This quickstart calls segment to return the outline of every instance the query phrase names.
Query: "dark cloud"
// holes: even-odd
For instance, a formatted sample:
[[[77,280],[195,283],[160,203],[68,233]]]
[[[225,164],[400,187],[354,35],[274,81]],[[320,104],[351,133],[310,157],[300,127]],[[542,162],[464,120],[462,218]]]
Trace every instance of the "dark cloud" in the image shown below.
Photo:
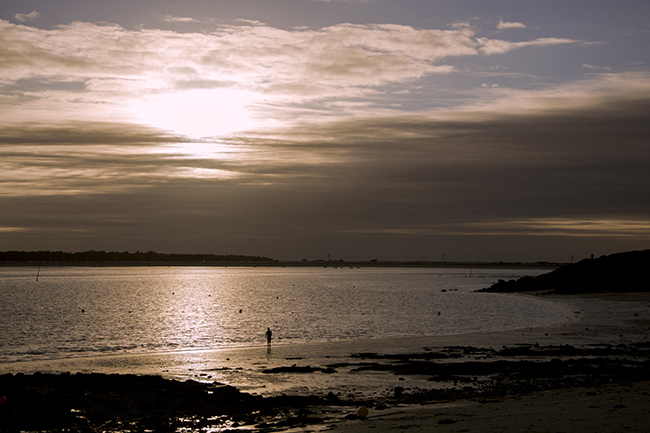
[[[23,144],[37,144],[41,145],[50,144],[64,145],[68,144],[75,145],[81,144],[90,146],[101,144],[131,145],[140,146],[149,144],[153,145],[161,143],[180,142],[187,142],[186,138],[180,136],[168,134],[154,128],[133,124],[104,122],[70,121],[62,125],[54,125],[36,122],[5,125],[0,130],[0,145]]]
[[[3,233],[2,249],[116,249],[259,254],[280,258],[324,258],[328,252],[344,258],[437,259],[446,252],[448,259],[568,260],[568,256],[646,247],[650,236],[650,149],[646,143],[650,133],[650,98],[632,99],[605,99],[590,108],[513,115],[470,113],[458,120],[433,120],[423,116],[359,120],[317,125],[305,125],[276,136],[241,137],[226,144],[230,156],[205,158],[155,146],[175,143],[175,138],[142,130],[118,128],[61,128],[53,130],[4,131],[5,164],[47,174],[46,179],[25,176],[21,190],[28,191],[28,183],[58,185],[50,191],[10,194],[2,198],[2,227],[13,228]],[[197,170],[218,170],[225,175],[195,176]],[[65,144],[72,150],[48,153],[50,146]],[[107,144],[120,146],[109,154],[96,150]],[[204,142],[195,145],[208,147],[224,144]]]

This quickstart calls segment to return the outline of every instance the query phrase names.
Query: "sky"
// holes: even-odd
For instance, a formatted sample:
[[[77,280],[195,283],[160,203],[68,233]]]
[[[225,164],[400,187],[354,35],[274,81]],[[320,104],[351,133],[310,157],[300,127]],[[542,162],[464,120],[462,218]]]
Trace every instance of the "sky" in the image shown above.
[[[650,248],[650,2],[631,0],[454,0],[182,0],[2,0],[0,16],[0,250],[135,251],[261,255],[281,260],[318,260],[575,261],[589,256]]]

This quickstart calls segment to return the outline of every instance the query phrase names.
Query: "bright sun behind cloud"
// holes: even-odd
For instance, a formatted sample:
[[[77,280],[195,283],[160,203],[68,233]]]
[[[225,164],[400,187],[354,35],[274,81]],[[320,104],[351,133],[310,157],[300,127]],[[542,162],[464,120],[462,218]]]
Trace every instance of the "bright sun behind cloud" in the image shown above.
[[[194,138],[222,136],[250,129],[258,125],[251,116],[247,109],[252,100],[252,96],[249,92],[232,89],[195,89],[174,93],[161,94],[146,99],[133,105],[131,111],[137,120],[152,126]]]

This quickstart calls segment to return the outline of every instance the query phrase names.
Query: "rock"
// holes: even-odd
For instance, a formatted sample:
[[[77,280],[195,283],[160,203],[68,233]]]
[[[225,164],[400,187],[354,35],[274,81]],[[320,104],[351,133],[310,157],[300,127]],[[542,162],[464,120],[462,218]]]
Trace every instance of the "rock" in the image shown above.
[[[585,259],[573,264],[566,265],[551,272],[534,277],[527,276],[514,280],[500,280],[488,288],[477,290],[481,292],[497,292],[502,293],[535,291],[560,294],[597,293],[609,292],[614,293],[650,291],[650,250],[619,253],[600,257],[596,259]]]
[[[453,424],[458,422],[452,419],[443,419],[438,421],[438,424]]]

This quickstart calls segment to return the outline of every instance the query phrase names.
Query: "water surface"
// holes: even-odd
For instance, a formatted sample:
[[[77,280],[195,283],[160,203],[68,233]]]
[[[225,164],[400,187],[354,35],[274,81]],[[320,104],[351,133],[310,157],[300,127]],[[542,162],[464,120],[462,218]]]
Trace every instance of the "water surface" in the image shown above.
[[[43,267],[36,282],[36,267],[0,267],[0,361],[62,358],[110,353],[141,353],[264,345],[264,331],[269,327],[274,331],[274,343],[284,344],[393,336],[438,335],[484,332],[551,325],[566,320],[568,307],[528,297],[473,292],[500,279],[547,272],[537,269],[403,268],[331,268],[117,267]]]

